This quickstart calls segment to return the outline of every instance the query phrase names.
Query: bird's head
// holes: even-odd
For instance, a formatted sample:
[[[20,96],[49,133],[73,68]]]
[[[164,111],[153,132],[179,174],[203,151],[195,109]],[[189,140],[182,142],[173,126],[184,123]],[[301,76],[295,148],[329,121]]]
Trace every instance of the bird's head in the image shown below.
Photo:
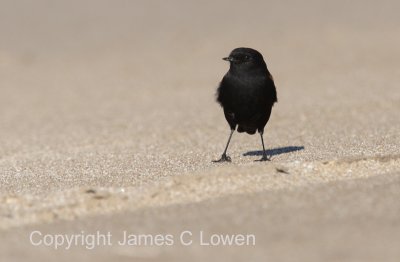
[[[230,62],[230,66],[231,70],[236,70],[234,71],[241,70],[249,71],[254,70],[264,70],[266,69],[266,65],[262,56],[261,53],[256,50],[250,48],[246,48],[240,47],[242,48],[237,48],[232,51],[228,57],[223,58],[223,60],[228,61]]]

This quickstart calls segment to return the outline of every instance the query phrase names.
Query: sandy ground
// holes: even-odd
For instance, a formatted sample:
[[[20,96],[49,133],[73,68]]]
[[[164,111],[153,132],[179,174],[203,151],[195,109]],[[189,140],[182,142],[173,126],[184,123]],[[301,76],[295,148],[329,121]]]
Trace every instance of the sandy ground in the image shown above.
[[[65,261],[80,257],[95,261],[117,259],[152,261],[175,261],[195,257],[197,261],[218,257],[220,261],[264,260],[273,261],[399,261],[400,206],[398,202],[400,191],[400,90],[397,82],[400,71],[398,1],[341,1],[309,1],[304,2],[260,1],[233,3],[229,1],[146,1],[81,1],[75,4],[68,1],[1,1],[0,6],[0,192],[0,261],[41,261],[45,259]],[[220,156],[230,131],[221,110],[214,100],[215,89],[229,65],[220,59],[239,46],[253,47],[262,52],[276,82],[279,99],[266,130],[265,140],[273,161],[265,163],[255,162],[261,156],[259,136],[235,134],[229,151],[233,163],[216,165],[210,161]],[[125,230],[146,234],[178,234],[184,229],[196,232],[235,234],[242,233],[256,234],[257,244],[250,247],[206,247],[202,246],[134,247],[121,246],[101,247],[89,251],[78,247],[67,251],[31,246],[28,236],[34,229],[59,235],[77,232],[110,231],[116,235]]]

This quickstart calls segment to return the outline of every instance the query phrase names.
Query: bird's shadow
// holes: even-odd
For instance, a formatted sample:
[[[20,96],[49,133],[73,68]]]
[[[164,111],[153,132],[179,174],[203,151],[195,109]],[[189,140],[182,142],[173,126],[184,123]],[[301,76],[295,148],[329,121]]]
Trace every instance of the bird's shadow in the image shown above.
[[[274,156],[278,155],[292,152],[297,151],[304,150],[304,146],[289,146],[285,147],[282,147],[270,149],[266,150],[267,155],[270,156]],[[259,150],[255,151],[249,151],[243,154],[243,156],[261,156],[263,155],[263,151],[262,150]]]

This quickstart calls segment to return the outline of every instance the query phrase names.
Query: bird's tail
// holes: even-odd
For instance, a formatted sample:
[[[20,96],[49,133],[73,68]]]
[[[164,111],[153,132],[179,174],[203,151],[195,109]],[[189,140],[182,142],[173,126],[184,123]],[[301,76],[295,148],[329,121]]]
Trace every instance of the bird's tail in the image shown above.
[[[240,125],[239,124],[237,131],[240,133],[245,132],[251,135],[255,134],[257,129],[258,128],[251,127]]]

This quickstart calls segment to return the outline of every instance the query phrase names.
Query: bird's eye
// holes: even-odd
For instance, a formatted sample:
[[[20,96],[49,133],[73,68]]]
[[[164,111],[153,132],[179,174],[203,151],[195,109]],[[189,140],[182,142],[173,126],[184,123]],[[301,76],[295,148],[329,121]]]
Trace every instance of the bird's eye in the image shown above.
[[[247,60],[249,60],[250,57],[247,55],[245,55],[244,59]]]

